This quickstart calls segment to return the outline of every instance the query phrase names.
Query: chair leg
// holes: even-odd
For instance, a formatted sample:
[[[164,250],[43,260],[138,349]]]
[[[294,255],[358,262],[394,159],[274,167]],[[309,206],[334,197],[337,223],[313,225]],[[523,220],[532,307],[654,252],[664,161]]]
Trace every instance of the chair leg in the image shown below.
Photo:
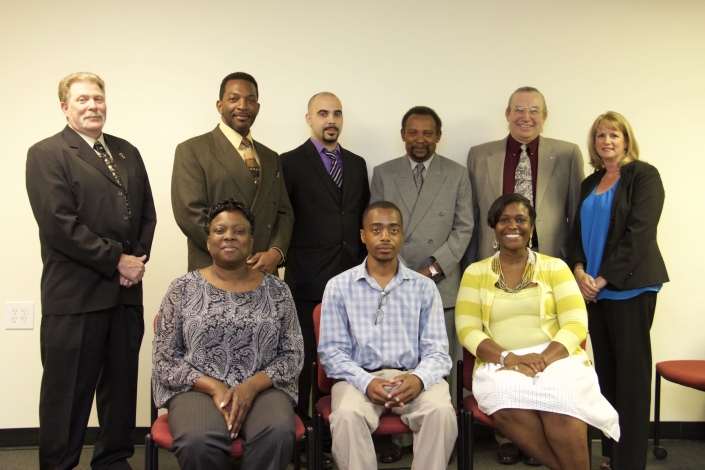
[[[319,468],[318,462],[316,458],[315,448],[316,444],[316,434],[313,427],[309,426],[306,430],[307,452],[307,460],[308,470],[318,470]]]
[[[145,470],[158,470],[158,445],[152,438],[151,434],[148,433],[145,437]]]
[[[660,460],[665,459],[667,455],[666,449],[659,447],[660,441],[660,403],[661,381],[661,376],[657,369],[655,376],[655,389],[654,412],[654,443],[653,454]]]
[[[474,439],[472,427],[473,420],[473,416],[471,410],[464,410],[465,417],[464,422],[465,434],[467,437],[464,444],[464,456],[465,468],[468,470],[473,470],[474,466],[473,456],[474,452],[474,445],[473,441]]]

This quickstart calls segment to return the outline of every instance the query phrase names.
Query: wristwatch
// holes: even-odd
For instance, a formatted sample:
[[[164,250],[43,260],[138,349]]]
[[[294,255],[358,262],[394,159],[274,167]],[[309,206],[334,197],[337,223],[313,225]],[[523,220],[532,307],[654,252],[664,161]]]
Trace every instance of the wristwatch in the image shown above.
[[[439,275],[440,274],[435,268],[433,264],[432,263],[429,267],[429,269],[431,273],[432,277],[435,277]]]
[[[500,362],[501,366],[505,367],[505,359],[510,353],[510,351],[503,351],[500,356]]]

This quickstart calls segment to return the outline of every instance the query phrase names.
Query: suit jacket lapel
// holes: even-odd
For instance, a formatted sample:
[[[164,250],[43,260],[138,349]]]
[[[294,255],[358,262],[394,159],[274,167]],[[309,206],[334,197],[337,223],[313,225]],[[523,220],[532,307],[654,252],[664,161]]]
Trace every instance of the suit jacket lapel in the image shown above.
[[[492,149],[490,157],[486,159],[490,184],[493,194],[492,200],[494,201],[503,194],[503,172],[506,152],[507,138],[505,138],[497,143],[496,147]]]
[[[270,188],[278,181],[277,176],[283,176],[278,174],[279,170],[278,157],[271,158],[271,155],[267,152],[261,151],[258,142],[253,140],[253,145],[259,158],[260,168],[260,177],[257,183],[255,185],[249,169],[242,158],[240,158],[247,171],[247,175],[250,179],[250,183],[255,186],[255,192],[252,207],[254,207],[258,202],[259,195],[263,195],[268,193]]]
[[[419,196],[417,192],[408,158],[405,154],[402,158],[398,159],[399,164],[397,168],[395,179],[395,183],[400,194],[403,202],[408,214],[413,214],[416,203]]]
[[[246,200],[245,202],[252,208],[257,191],[256,185],[246,164],[238,152],[217,126],[213,133],[215,144],[213,151],[214,156],[226,169]]]
[[[312,166],[326,188],[338,203],[340,203],[340,197],[336,186],[331,176],[327,171],[319,154],[314,144],[309,139],[306,143],[305,147],[306,151],[305,154],[308,161]],[[345,162],[350,160],[345,158],[345,153],[343,152],[341,146],[341,154],[343,158],[343,192],[347,182],[350,181],[349,171],[346,171],[346,167]],[[350,168],[351,164],[347,166]]]
[[[117,182],[112,175],[103,161],[87,143],[82,137],[67,125],[63,132],[64,137],[70,147],[76,150],[76,155],[87,163],[94,167],[114,184],[119,187]]]
[[[425,178],[410,220],[408,225],[407,232],[412,233],[415,229],[423,220],[427,212],[430,208],[445,180],[444,163],[436,153],[430,167],[426,169],[426,178]]]
[[[118,173],[126,191],[128,191],[129,185],[129,178],[128,165],[124,158],[119,145],[111,136],[104,134],[104,138],[109,151],[112,156],[114,165],[116,166]]]
[[[534,207],[537,211],[540,206],[547,189],[552,173],[556,163],[556,159],[553,147],[549,144],[547,140],[540,136],[539,138],[538,155],[538,164],[536,190],[536,199],[534,202]]]

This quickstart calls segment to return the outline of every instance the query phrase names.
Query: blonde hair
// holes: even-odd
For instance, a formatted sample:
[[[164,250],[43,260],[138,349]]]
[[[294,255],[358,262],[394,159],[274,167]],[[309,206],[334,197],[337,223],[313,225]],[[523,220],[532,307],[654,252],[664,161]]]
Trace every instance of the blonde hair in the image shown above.
[[[63,78],[60,82],[58,88],[58,95],[61,103],[66,103],[69,97],[69,91],[72,84],[76,82],[87,82],[96,84],[104,94],[105,92],[105,83],[98,75],[88,72],[75,72]]]
[[[596,171],[604,168],[604,164],[595,147],[595,139],[598,128],[603,124],[612,129],[620,131],[623,135],[625,140],[626,148],[625,154],[619,163],[619,168],[633,161],[639,160],[639,147],[631,126],[625,117],[618,113],[613,111],[609,111],[597,117],[592,126],[589,132],[588,139],[588,147],[590,160],[590,164]]]

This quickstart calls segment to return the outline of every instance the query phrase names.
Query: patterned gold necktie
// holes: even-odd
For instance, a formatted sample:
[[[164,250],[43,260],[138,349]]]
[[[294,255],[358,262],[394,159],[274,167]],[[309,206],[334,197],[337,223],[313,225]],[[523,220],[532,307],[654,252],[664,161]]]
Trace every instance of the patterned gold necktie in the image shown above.
[[[416,186],[417,192],[419,194],[423,184],[423,176],[424,164],[422,163],[418,163],[414,169],[413,172],[414,181]]]
[[[527,145],[521,145],[521,153],[519,162],[515,171],[515,192],[522,195],[528,199],[533,207],[533,198],[532,175],[530,160],[527,151]]]
[[[257,184],[260,177],[260,167],[253,153],[252,149],[252,145],[250,141],[246,137],[242,139],[242,144],[244,147],[244,154],[245,162],[249,169],[254,180],[255,184]]]
[[[93,147],[95,151],[97,151],[99,155],[106,165],[113,177],[120,187],[122,191],[121,192],[124,197],[127,208],[128,216],[131,217],[131,211],[129,203],[128,194],[126,189],[120,177],[117,167],[116,167],[112,158],[106,151],[102,144],[97,140],[96,140]]]

